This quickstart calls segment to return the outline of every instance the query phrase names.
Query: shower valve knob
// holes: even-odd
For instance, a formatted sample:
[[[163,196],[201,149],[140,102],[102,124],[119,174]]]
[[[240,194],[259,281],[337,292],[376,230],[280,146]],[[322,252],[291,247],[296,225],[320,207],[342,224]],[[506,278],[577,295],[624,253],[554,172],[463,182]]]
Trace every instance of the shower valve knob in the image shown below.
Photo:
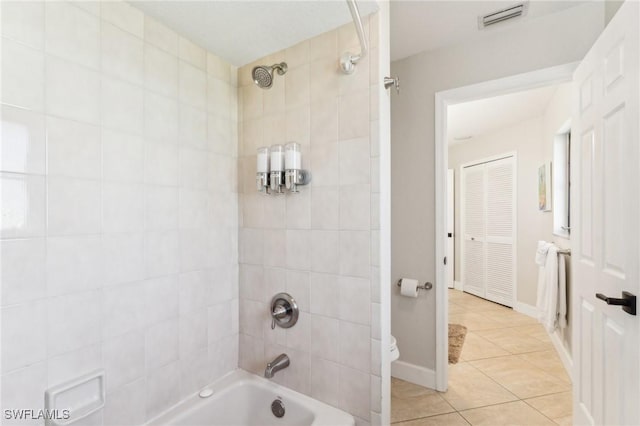
[[[271,326],[272,330],[277,326],[284,328],[289,328],[296,324],[299,314],[299,309],[295,300],[288,293],[278,293],[272,298],[271,305],[271,315],[272,319]]]

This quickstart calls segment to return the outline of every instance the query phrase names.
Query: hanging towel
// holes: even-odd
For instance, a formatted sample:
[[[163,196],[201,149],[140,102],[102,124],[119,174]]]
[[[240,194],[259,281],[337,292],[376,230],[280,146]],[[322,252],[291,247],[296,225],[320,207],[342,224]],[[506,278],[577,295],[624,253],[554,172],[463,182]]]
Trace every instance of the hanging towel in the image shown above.
[[[548,332],[552,333],[555,329],[557,325],[558,301],[558,249],[554,245],[550,245],[547,254],[544,268],[540,269],[541,275],[539,282],[537,307],[539,312],[539,320]]]
[[[537,250],[536,249],[535,260],[536,264],[539,265],[538,279],[537,294],[537,299],[536,306],[539,314],[541,313],[545,303],[544,303],[546,288],[545,284],[546,280],[545,275],[545,265],[549,248],[553,245],[551,243],[544,241],[538,241]]]
[[[535,260],[537,265],[544,267],[546,260],[548,250],[552,245],[553,244],[542,240],[538,242]]]
[[[566,260],[564,255],[560,255],[558,258],[558,326],[562,329],[566,328],[567,324],[567,285],[566,264]]]

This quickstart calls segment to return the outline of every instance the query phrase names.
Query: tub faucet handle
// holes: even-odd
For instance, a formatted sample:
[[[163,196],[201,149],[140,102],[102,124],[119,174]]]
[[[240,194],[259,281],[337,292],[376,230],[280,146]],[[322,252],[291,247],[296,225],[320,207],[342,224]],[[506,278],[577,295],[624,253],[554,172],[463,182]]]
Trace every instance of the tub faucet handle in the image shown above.
[[[288,312],[287,308],[285,306],[281,305],[276,305],[273,310],[272,313],[272,318],[271,329],[275,329],[276,325],[276,319],[281,319],[286,317]]]

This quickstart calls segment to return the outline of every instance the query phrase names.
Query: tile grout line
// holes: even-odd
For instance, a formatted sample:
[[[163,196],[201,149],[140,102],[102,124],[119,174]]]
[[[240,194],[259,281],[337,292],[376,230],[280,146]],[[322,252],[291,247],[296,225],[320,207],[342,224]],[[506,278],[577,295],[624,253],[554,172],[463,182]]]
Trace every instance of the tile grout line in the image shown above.
[[[515,401],[505,402],[497,404],[490,404],[485,406],[475,407],[467,410],[455,411],[458,413],[468,422],[468,421],[461,411],[468,411],[474,409],[505,404],[512,402],[521,401],[539,413],[544,417],[555,423],[557,422],[545,415],[526,401],[525,399],[521,398],[503,385],[470,362],[467,362],[470,366],[498,385],[517,398]],[[531,366],[544,372],[541,368],[530,362],[517,356],[520,355],[530,353],[545,352],[545,350],[534,351],[519,353],[514,353],[493,342],[479,334],[475,333],[476,336],[510,353],[510,355],[503,355],[492,357],[488,357],[483,359],[489,359],[505,357],[517,357],[518,361],[523,361]],[[530,398],[536,398],[542,396],[554,395],[563,392],[554,392],[544,395],[540,395]],[[500,329],[512,329],[522,326],[513,326],[511,327],[507,326]],[[533,338],[537,340],[541,340],[534,337]]]
[[[539,413],[544,417],[550,420],[552,423],[557,424],[554,419],[551,418],[543,413],[535,407],[534,407],[525,400],[522,400],[522,403],[523,402],[530,407]],[[552,395],[554,394],[549,394]]]
[[[462,359],[460,364],[467,364],[495,384],[506,391],[515,398],[514,400],[493,404],[489,404],[477,407],[470,408],[463,410],[458,410],[445,398],[443,393],[438,392],[438,394],[467,424],[471,424],[462,413],[476,409],[513,403],[522,402],[553,423],[557,423],[556,421],[543,413],[527,401],[532,399],[564,393],[572,391],[568,390],[548,393],[525,398],[521,398],[495,379],[475,365],[472,362],[493,359],[510,357],[514,360],[521,362],[532,369],[540,371],[553,378],[546,370],[521,356],[523,355],[541,353],[549,351],[551,349],[544,349],[521,352],[513,352],[504,348],[479,334],[475,331],[496,330],[508,330],[531,325],[529,324],[511,326],[506,325],[499,328],[493,328],[481,330],[468,331],[484,341],[493,345],[508,353],[508,355],[501,355],[471,360]],[[433,415],[413,418],[400,421],[394,423],[412,422],[444,415],[452,413],[442,413]],[[541,342],[542,343],[548,343],[543,340],[527,334],[526,336]],[[465,309],[464,303],[457,304],[454,300],[449,302]],[[465,313],[476,311],[468,310],[453,315],[459,315],[463,317]]]

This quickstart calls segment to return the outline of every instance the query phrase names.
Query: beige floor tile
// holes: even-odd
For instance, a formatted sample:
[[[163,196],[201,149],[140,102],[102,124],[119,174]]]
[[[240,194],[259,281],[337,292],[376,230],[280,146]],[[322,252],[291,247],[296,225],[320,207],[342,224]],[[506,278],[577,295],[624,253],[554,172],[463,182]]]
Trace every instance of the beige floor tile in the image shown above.
[[[517,357],[532,364],[566,383],[572,383],[570,378],[555,349],[546,351],[534,352],[517,355]]]
[[[471,424],[504,425],[571,425],[571,382],[544,328],[533,319],[503,306],[460,291],[449,290],[449,322],[465,325],[468,329],[459,364],[449,366],[449,390],[445,393],[439,393],[392,377],[392,420],[395,426],[415,426],[466,425],[468,420]]]
[[[493,343],[512,354],[517,354],[530,352],[543,351],[553,349],[551,342],[544,342],[536,338],[521,333],[518,329],[506,328],[500,328],[498,329],[494,329],[476,330],[480,336]]]
[[[454,302],[459,301],[466,300],[469,298],[476,297],[461,291],[450,289],[448,291],[448,298],[450,302]]]
[[[541,426],[552,425],[556,424],[522,401],[516,401],[507,403],[485,407],[464,411],[460,413],[471,425],[478,425],[499,426],[503,425],[516,426]]]
[[[471,295],[465,294],[466,296],[460,300],[456,300],[451,302],[461,306],[462,306],[473,312],[501,312],[504,310],[508,310],[509,308],[503,306],[493,302]]]
[[[452,302],[450,304],[449,302],[448,310],[449,314],[453,314],[462,313],[468,311],[468,308],[465,307],[461,305],[456,304]]]
[[[391,376],[391,396],[395,398],[406,398],[422,396],[433,394],[438,394],[435,390],[426,388],[403,380]]]
[[[544,342],[550,342],[550,338],[549,335],[541,324],[537,324],[529,325],[515,327],[519,331],[526,335],[533,337]]]
[[[525,402],[549,418],[554,420],[572,416],[572,392],[564,392],[560,393],[542,396],[525,400]]]
[[[482,337],[475,332],[468,332],[465,338],[464,344],[462,349],[461,358],[464,361],[484,359],[493,357],[509,355],[510,353]]]
[[[567,416],[565,417],[556,419],[552,419],[555,423],[561,426],[573,426],[573,417],[571,416]]]
[[[488,311],[484,313],[485,316],[504,325],[504,326],[511,327],[519,325],[536,325],[538,324],[537,320],[528,316],[519,313],[512,310],[508,308],[503,308],[505,309]]]
[[[404,422],[395,423],[394,426],[468,426],[469,424],[460,414],[456,413],[450,413],[446,414],[423,418],[415,420]]]
[[[467,312],[449,315],[449,323],[460,324],[466,326],[469,331],[484,330],[503,328],[505,326],[498,322],[492,320],[486,317],[479,312]]]
[[[442,394],[442,397],[458,411],[479,407],[517,400],[517,397],[468,363],[463,363],[455,365],[450,365],[449,372],[449,384],[447,392]]]
[[[437,415],[441,414],[450,413],[455,411],[439,394],[435,393],[421,396],[404,398],[396,398],[392,397],[391,406],[391,421],[392,423]]]
[[[567,391],[571,389],[571,385],[556,378],[537,367],[515,356],[507,356],[469,362],[475,367],[490,377],[513,393],[521,399]]]

